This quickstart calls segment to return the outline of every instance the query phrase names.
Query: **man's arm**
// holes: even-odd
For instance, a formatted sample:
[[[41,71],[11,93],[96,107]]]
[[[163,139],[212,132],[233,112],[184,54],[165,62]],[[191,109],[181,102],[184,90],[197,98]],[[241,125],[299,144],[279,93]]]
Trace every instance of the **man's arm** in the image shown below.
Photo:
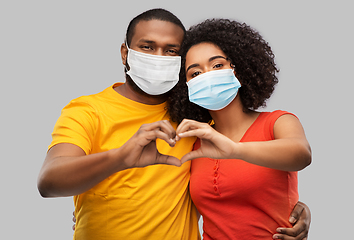
[[[52,197],[71,196],[80,194],[88,190],[114,173],[130,168],[137,167],[143,167],[154,164],[167,164],[181,166],[180,160],[174,157],[160,154],[156,147],[156,139],[159,138],[165,141],[173,147],[175,143],[175,130],[168,121],[160,121],[154,123],[142,125],[140,129],[121,147],[104,152],[87,155],[81,148],[75,145],[67,143],[61,143],[52,147],[48,152],[38,178],[38,187],[40,194],[44,197]]]
[[[39,175],[38,184],[39,193],[44,197],[48,197],[71,196],[79,194],[86,191],[95,185],[111,175],[115,172],[120,171],[127,168],[129,166],[125,166],[123,161],[115,161],[115,157],[112,151],[110,151],[88,155],[79,147],[75,145],[67,143],[61,143],[54,146],[49,150]]]

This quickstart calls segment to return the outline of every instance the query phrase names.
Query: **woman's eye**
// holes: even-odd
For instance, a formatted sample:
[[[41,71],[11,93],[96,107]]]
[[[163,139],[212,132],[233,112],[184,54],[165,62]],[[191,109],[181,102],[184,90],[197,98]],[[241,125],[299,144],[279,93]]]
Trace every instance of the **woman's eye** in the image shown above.
[[[201,72],[195,72],[190,76],[193,78],[199,75]]]
[[[217,64],[212,68],[219,68],[223,67],[223,64]]]

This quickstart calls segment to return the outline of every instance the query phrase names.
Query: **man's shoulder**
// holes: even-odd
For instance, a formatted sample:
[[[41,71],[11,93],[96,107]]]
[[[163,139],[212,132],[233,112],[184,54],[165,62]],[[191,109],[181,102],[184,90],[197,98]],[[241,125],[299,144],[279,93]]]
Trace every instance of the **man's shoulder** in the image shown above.
[[[112,86],[109,87],[99,92],[91,94],[81,96],[71,100],[71,103],[85,103],[90,104],[99,103],[111,100],[112,98],[112,91],[114,91],[112,88]]]

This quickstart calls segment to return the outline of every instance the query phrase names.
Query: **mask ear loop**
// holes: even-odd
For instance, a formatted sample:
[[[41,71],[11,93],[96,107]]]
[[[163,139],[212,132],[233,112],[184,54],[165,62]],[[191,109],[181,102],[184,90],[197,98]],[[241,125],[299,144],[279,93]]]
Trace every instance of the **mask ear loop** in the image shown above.
[[[236,74],[235,68],[236,66],[234,64],[230,63],[230,66],[233,70],[235,76],[237,79]],[[242,85],[240,82],[241,86],[242,86]],[[229,59],[228,58],[228,60],[229,60]]]
[[[230,61],[230,66],[233,70],[235,75],[235,65],[234,65],[229,57],[227,57],[226,60]]]
[[[127,47],[128,51],[130,48],[128,46],[126,39],[124,42],[126,47]]]
[[[236,75],[235,69],[235,65],[231,63],[230,64],[231,69],[232,68],[235,75]]]
[[[125,71],[125,73],[129,71],[127,67],[128,63],[128,56],[130,48],[128,47],[127,40],[125,40],[124,43],[128,51],[127,55],[126,64],[124,65]]]

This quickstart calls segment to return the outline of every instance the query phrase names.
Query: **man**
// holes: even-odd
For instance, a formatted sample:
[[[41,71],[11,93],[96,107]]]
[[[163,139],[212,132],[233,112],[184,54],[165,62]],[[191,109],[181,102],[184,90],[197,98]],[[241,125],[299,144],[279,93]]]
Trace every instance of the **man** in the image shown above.
[[[126,43],[122,44],[121,50],[122,60],[126,68],[126,82],[116,84],[97,94],[81,97],[70,102],[64,109],[54,128],[52,141],[38,179],[38,189],[43,197],[74,196],[76,224],[74,239],[199,239],[197,214],[188,192],[190,162],[181,165],[179,159],[191,150],[195,139],[184,139],[176,143],[174,139],[176,124],[168,122],[169,116],[165,109],[168,92],[177,83],[180,59],[178,52],[186,31],[179,19],[166,10],[155,9],[146,12],[133,19],[127,29]]]

